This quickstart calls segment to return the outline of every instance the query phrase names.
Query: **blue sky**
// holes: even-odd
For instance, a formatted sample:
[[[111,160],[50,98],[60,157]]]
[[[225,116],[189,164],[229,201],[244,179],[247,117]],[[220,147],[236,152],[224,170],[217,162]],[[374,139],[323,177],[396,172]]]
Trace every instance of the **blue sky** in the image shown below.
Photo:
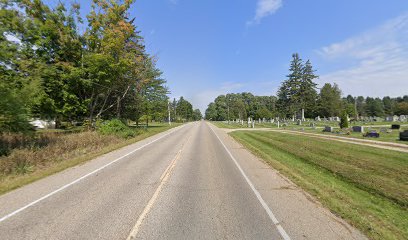
[[[261,95],[275,95],[280,84],[287,74],[292,52],[298,52],[304,60],[310,59],[319,76],[318,83],[335,82],[340,85],[344,95],[350,94],[368,96],[396,96],[408,94],[408,0],[344,0],[338,1],[316,0],[204,0],[137,0],[130,12],[145,39],[148,52],[159,57],[158,65],[163,71],[171,92],[171,97],[183,96],[203,111],[211,100],[220,94],[247,91]],[[90,1],[81,1],[82,13],[89,12]]]

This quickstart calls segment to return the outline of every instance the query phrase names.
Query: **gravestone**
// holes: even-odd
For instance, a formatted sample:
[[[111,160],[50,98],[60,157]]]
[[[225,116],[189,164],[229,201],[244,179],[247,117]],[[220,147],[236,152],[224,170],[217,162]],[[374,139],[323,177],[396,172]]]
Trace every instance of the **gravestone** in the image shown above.
[[[404,130],[404,131],[399,133],[400,140],[403,141],[408,141],[408,130]]]
[[[352,129],[353,132],[360,132],[360,133],[364,132],[364,127],[362,126],[353,126]]]
[[[400,125],[398,124],[392,124],[391,127],[391,129],[400,129]]]
[[[380,132],[383,133],[387,133],[388,132],[386,128],[380,128]]]
[[[386,116],[385,121],[388,122],[393,122],[393,116]]]
[[[379,138],[380,134],[375,131],[372,131],[367,133],[363,136],[365,137],[369,137],[372,138],[370,137]]]
[[[252,121],[252,128],[255,128],[255,121]]]
[[[322,131],[327,132],[333,132],[333,127],[329,126],[325,126],[324,130]]]
[[[406,117],[405,115],[400,115],[399,120],[401,122],[405,122],[407,118]]]
[[[302,120],[298,119],[297,121],[297,125],[302,125]]]
[[[278,119],[277,124],[277,128],[280,128],[280,123]]]
[[[317,116],[315,119],[315,121],[321,121],[320,116]]]

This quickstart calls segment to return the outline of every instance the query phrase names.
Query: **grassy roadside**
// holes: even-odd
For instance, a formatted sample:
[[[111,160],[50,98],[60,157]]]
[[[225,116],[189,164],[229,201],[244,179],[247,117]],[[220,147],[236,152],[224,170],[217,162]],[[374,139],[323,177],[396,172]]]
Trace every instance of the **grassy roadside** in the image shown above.
[[[395,143],[404,144],[408,145],[408,141],[399,141],[399,132],[401,131],[408,130],[408,126],[402,125],[400,130],[391,130],[391,132],[381,132],[382,129],[390,130],[391,124],[382,122],[374,122],[373,126],[364,126],[366,132],[374,130],[380,133],[380,138],[371,138],[363,137],[363,133],[354,132],[350,132],[350,134],[346,134],[345,131],[341,131],[337,123],[323,124],[320,122],[315,125],[319,127],[315,129],[306,124],[302,125],[295,125],[283,126],[282,124],[280,129],[299,131],[320,134],[345,137],[361,139]],[[233,129],[247,128],[247,124],[242,125],[237,123],[232,123],[228,124],[223,122],[218,121],[212,121],[211,123],[220,128]],[[276,124],[268,123],[256,123],[254,128],[265,128],[278,129]],[[333,126],[335,132],[332,133],[322,131],[322,128],[324,125]],[[380,127],[378,126],[383,124],[388,124],[389,127]],[[359,124],[353,123],[354,126]],[[336,132],[337,131],[341,132],[341,134]]]
[[[3,167],[3,171],[0,175],[0,195],[45,177],[82,163],[86,162],[99,156],[139,141],[182,124],[175,123],[170,126],[167,124],[155,124],[144,130],[142,130],[134,137],[126,139],[115,136],[104,136],[95,132],[89,132],[75,133],[63,136],[54,144],[41,148],[31,149],[22,149],[16,150],[16,153],[6,157],[0,157],[0,162],[2,165],[7,164],[7,161],[17,161],[22,163],[17,165],[17,171],[4,171],[5,167]],[[36,158],[36,165],[27,164],[28,159]],[[23,156],[27,159],[22,159]]]
[[[230,124],[219,121],[211,121],[211,123],[219,128],[235,129],[242,128],[248,128],[246,124],[245,122],[244,125],[239,124],[235,123],[233,123],[231,122]]]
[[[302,136],[296,136],[275,132],[247,131],[237,131],[230,134],[233,137],[272,166],[308,192],[316,197],[321,203],[359,229],[372,239],[408,239],[408,174],[408,154],[399,152],[380,149]]]

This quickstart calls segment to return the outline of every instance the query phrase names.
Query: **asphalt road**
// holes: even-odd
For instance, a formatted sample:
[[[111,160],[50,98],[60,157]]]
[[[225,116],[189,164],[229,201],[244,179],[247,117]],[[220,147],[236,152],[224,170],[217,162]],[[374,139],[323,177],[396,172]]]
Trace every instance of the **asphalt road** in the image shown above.
[[[0,239],[365,239],[361,233],[322,207],[311,197],[258,159],[229,137],[226,133],[203,121],[188,124],[165,132],[95,159],[85,164],[64,171],[11,192],[0,197]]]

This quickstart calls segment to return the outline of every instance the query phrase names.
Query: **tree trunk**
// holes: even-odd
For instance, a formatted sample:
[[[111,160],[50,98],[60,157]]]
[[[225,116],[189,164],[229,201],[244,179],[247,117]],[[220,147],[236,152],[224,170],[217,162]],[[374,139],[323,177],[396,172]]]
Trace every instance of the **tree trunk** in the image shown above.
[[[120,96],[118,96],[117,99],[117,107],[116,112],[117,110],[117,117],[116,115],[117,119],[120,119],[120,99],[121,101]]]

